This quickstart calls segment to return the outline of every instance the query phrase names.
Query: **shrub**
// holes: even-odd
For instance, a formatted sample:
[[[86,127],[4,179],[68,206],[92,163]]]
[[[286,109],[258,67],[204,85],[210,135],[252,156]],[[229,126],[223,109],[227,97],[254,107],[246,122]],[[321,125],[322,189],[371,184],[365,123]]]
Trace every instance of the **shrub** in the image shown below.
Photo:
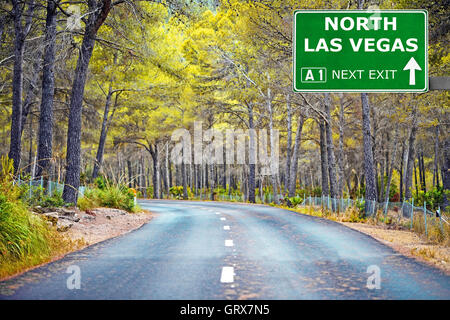
[[[361,210],[358,208],[352,207],[344,213],[346,217],[344,221],[353,222],[363,222],[364,220],[363,216],[362,218]],[[364,212],[364,208],[363,206],[363,210]]]
[[[100,206],[97,195],[97,190],[99,189],[94,189],[86,188],[86,189],[83,196],[78,199],[77,205],[79,209],[84,211],[87,210],[95,208]]]
[[[295,207],[302,203],[303,202],[303,198],[299,196],[295,196],[297,197],[291,197],[287,198],[290,204],[289,206],[291,207]]]
[[[40,186],[37,187],[31,186],[32,190],[30,199],[30,186],[27,184],[23,184],[19,187],[21,191],[20,193],[20,197],[24,203],[31,207],[41,206],[42,207],[60,207],[66,205],[62,197],[62,192],[58,191],[54,191],[51,195],[46,194],[46,190]]]
[[[98,176],[95,180],[95,185],[96,185],[98,189],[104,189],[106,186],[106,181],[104,177],[102,176]]]
[[[419,190],[419,192],[415,197],[415,205],[418,206],[423,206],[424,202],[426,202],[427,208],[432,209],[437,209],[437,208],[443,201],[443,190],[442,186],[438,187],[435,187],[425,193],[423,190]]]
[[[359,200],[357,201],[356,202],[356,207],[359,211],[359,212],[361,215],[365,213],[365,201],[363,200]]]
[[[125,210],[129,212],[136,212],[140,209],[134,204],[134,194],[131,190],[124,186],[109,185],[107,183],[103,189],[96,188],[92,189],[87,189],[82,197],[78,201],[78,206],[81,210],[85,210],[90,209],[97,207],[107,207],[120,209]]]
[[[183,186],[171,186],[169,190],[170,194],[176,198],[177,199],[181,199],[183,196]]]

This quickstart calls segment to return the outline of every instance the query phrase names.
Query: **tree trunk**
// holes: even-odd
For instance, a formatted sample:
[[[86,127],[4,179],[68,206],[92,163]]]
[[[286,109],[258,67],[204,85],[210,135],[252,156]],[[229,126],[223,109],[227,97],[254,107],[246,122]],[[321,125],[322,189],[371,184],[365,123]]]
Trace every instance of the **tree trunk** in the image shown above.
[[[144,198],[147,198],[147,182],[145,161],[143,156],[141,156],[141,160],[142,176],[142,182],[143,192]]]
[[[40,109],[38,145],[38,159],[37,176],[47,176],[51,157],[52,157],[53,120],[53,103],[55,82],[54,77],[55,49],[56,33],[56,29],[57,7],[55,1],[48,1],[47,4],[46,29],[45,40],[45,47],[43,63],[42,90],[42,96]]]
[[[410,135],[409,135],[407,163],[405,181],[405,197],[408,201],[412,196],[412,176],[414,164],[415,154],[415,143],[417,128],[417,110],[415,106],[412,112],[412,123]]]
[[[184,162],[184,156],[182,157],[181,170],[182,179],[183,193],[183,199],[186,200],[188,199],[187,185],[186,170],[186,165]]]
[[[275,149],[279,145],[275,146],[275,139],[273,125],[273,112],[272,99],[270,87],[268,87],[266,100],[267,104],[267,109],[269,113],[269,128],[271,156],[270,157],[270,171],[273,191],[274,199],[274,204],[279,204],[278,193],[277,176],[278,172],[274,169],[276,164],[278,168],[278,163],[275,163]],[[268,75],[268,79],[270,82],[270,78]]]
[[[30,173],[32,173],[32,169],[33,157],[32,152],[33,154],[33,129],[32,116],[30,116],[29,127],[29,145],[28,164],[28,170],[26,170]]]
[[[325,111],[327,120],[325,124],[326,136],[327,145],[328,165],[329,174],[330,190],[330,195],[333,199],[337,197],[336,169],[336,164],[334,152],[334,146],[332,137],[332,133],[331,110],[330,112],[331,104],[331,98],[329,93],[325,93]]]
[[[415,160],[413,160],[414,162],[413,171],[414,169],[414,178],[416,193],[416,197],[417,197],[419,193],[418,184],[417,174],[417,170],[415,162]]]
[[[391,158],[391,162],[389,166],[389,170],[387,179],[386,188],[385,198],[385,202],[388,202],[389,200],[389,195],[391,182],[393,171],[394,166],[396,158],[397,152],[398,131],[398,127],[397,126],[395,133],[395,135],[393,143],[394,148],[393,153]]]
[[[421,152],[420,157],[422,172],[422,178],[421,183],[422,189],[425,193],[426,191],[426,171],[424,163],[423,148],[422,148]]]
[[[343,96],[340,100],[339,121],[339,133],[338,156],[338,168],[339,172],[338,189],[338,195],[339,197],[343,197],[343,191],[345,178],[344,175],[344,134],[345,120]]]
[[[328,163],[326,147],[326,137],[324,120],[320,118],[319,122],[320,134],[320,144],[319,142],[320,147],[321,169],[321,181],[322,193],[325,197],[329,195],[329,189],[328,180],[329,174],[328,167]]]
[[[162,177],[163,181],[164,191],[166,195],[169,193],[168,172],[168,142],[166,142],[165,147],[164,166],[163,164]]]
[[[33,100],[37,95],[38,91],[37,85],[38,87],[38,81],[40,77],[40,69],[41,65],[40,62],[40,58],[37,58],[33,63],[31,79],[27,87],[25,98],[23,102],[22,115],[21,132],[22,130],[21,138],[23,133],[23,132],[27,118],[31,111],[33,106]],[[40,56],[41,52],[39,51],[38,55]]]
[[[210,182],[210,200],[214,201],[214,190],[215,186],[214,181],[214,165],[212,162],[208,167],[210,171],[210,173],[208,174]]]
[[[25,39],[31,27],[32,15],[34,8],[34,0],[29,4],[25,19],[25,27],[22,23],[23,12],[25,5],[22,1],[16,0],[12,0],[14,25],[14,61],[12,85],[12,108],[10,142],[9,158],[13,160],[14,164],[14,173],[17,174],[20,167],[21,153],[22,114],[23,112],[22,96],[23,92],[23,60],[25,45]]]
[[[254,128],[254,123],[253,106],[250,102],[248,105],[249,129],[249,167],[248,186],[249,192],[248,197],[248,201],[252,203],[256,203],[255,194],[255,181],[256,149],[256,138]]]
[[[227,174],[227,169],[226,156],[226,152],[224,147],[223,153],[223,157],[224,161],[223,166],[222,186],[223,189],[226,190],[227,184],[227,178],[226,180]]]
[[[434,160],[433,179],[433,187],[439,187],[439,173],[438,168],[439,148],[439,137],[440,129],[439,125],[435,127],[435,136],[434,155]]]
[[[204,175],[204,186],[205,188],[209,188],[209,176],[210,176],[209,172],[209,168],[208,164],[205,164]]]
[[[89,63],[95,43],[95,37],[98,30],[107,17],[111,8],[111,0],[104,0],[100,1],[88,1],[90,14],[87,21],[80,52],[77,63],[71,96],[69,118],[67,138],[67,149],[66,160],[67,162],[65,182],[63,194],[63,198],[66,203],[77,203],[78,191],[80,181],[81,143],[81,121],[83,97]]]
[[[94,165],[92,176],[92,179],[95,179],[97,177],[102,164],[104,151],[104,148],[106,141],[108,127],[107,127],[109,115],[109,111],[111,103],[111,99],[113,94],[112,89],[112,85],[110,84],[107,95],[105,104],[101,130],[99,141],[96,158]]]
[[[133,181],[132,175],[133,177],[132,173],[132,169],[131,160],[128,159],[127,161],[128,173],[128,184],[129,188],[132,188],[132,179]]]
[[[403,171],[405,155],[405,146],[403,142],[402,144],[402,152],[400,165],[399,186],[400,201],[403,201]]]
[[[373,201],[377,200],[377,192],[376,187],[374,161],[372,145],[371,129],[370,120],[370,107],[367,93],[361,93],[362,110],[363,132],[364,159],[365,192],[365,213],[368,214],[369,207],[368,200]]]
[[[384,197],[384,188],[385,190],[384,181],[384,172],[386,164],[385,163],[385,159],[383,159],[381,163],[380,174],[380,183],[378,199],[380,199],[381,202]]]
[[[442,168],[443,173],[442,177],[443,183],[443,209],[447,211],[449,210],[448,205],[449,207],[449,198],[448,194],[450,190],[450,139],[447,138],[444,143],[444,147],[443,152],[444,160]]]
[[[287,148],[286,161],[285,182],[285,191],[286,189],[290,190],[290,169],[291,159],[292,137],[292,117],[290,99],[290,95],[288,94],[286,95],[287,117]],[[290,193],[289,191],[289,196],[291,197]]]
[[[160,197],[160,167],[158,149],[158,145],[156,142],[153,147],[150,144],[149,151],[150,152],[153,162],[153,181],[152,179],[153,185],[153,198],[155,199],[159,199]]]
[[[305,120],[303,115],[300,115],[297,122],[297,127],[293,153],[292,157],[292,161],[290,165],[290,171],[288,180],[289,182],[289,197],[293,197],[295,196],[298,165],[299,151],[301,142],[302,128],[303,130],[304,120]]]

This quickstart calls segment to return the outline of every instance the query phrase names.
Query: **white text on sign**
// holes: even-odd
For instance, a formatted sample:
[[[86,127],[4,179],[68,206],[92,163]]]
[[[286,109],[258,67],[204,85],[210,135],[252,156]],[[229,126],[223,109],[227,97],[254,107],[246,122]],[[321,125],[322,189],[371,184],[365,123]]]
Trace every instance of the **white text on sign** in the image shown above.
[[[344,17],[340,19],[337,17],[331,18],[325,16],[325,31],[336,31],[340,30],[345,31],[356,30],[360,31],[379,30],[389,30],[396,31],[396,18],[392,16],[391,20],[387,17],[355,17]],[[348,43],[354,52],[394,52],[398,51],[403,52],[416,52],[418,49],[418,38],[413,38],[405,39],[397,38],[393,39],[383,38],[378,39],[372,38],[349,38]],[[340,52],[343,48],[343,38],[333,38],[328,40],[324,38],[319,38],[316,42],[305,37],[304,42],[304,48],[305,52]]]

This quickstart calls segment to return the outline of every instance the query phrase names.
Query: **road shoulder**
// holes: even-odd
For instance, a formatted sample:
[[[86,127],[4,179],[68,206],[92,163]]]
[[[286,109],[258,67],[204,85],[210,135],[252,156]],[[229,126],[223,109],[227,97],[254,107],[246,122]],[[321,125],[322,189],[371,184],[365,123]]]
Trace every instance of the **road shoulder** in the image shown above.
[[[424,241],[421,237],[414,233],[407,230],[390,229],[386,226],[365,224],[361,223],[335,221],[348,227],[368,235],[398,252],[408,257],[413,258],[428,265],[438,268],[443,271],[448,275],[450,275],[450,248],[446,246],[428,243]]]

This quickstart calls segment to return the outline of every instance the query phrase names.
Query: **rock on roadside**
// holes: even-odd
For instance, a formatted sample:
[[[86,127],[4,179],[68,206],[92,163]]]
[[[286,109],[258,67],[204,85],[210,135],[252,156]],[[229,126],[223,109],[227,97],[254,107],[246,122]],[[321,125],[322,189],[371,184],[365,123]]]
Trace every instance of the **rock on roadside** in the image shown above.
[[[119,209],[103,208],[95,208],[97,209],[90,210],[89,213],[80,213],[80,222],[74,224],[67,234],[73,240],[78,240],[83,239],[86,244],[89,245],[114,237],[121,235],[140,227],[151,219],[153,216],[150,212],[130,213]]]
[[[111,208],[98,208],[81,212],[78,208],[45,208],[37,206],[33,210],[34,214],[42,216],[48,223],[56,228],[60,232],[66,232],[73,229],[68,235],[73,239],[86,239],[88,243],[94,243],[126,232],[136,228],[151,219],[151,215],[147,213],[129,213],[123,210]]]
[[[90,220],[95,219],[95,216],[88,215],[81,211],[76,208],[69,208],[59,207],[53,208],[51,207],[45,208],[38,206],[33,209],[33,213],[37,215],[41,215],[49,224],[56,227],[58,232],[65,232],[69,230],[74,224],[80,222],[82,219],[90,221]]]

